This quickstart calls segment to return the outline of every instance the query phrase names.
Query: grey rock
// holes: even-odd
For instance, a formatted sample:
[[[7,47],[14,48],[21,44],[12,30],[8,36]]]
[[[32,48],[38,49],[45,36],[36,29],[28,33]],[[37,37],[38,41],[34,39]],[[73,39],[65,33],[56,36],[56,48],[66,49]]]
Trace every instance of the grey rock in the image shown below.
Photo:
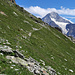
[[[16,54],[14,55],[23,59],[26,57],[17,50],[13,50],[13,52]]]
[[[12,48],[8,47],[10,46],[3,45],[5,46],[0,45],[0,52],[12,53],[13,53]]]

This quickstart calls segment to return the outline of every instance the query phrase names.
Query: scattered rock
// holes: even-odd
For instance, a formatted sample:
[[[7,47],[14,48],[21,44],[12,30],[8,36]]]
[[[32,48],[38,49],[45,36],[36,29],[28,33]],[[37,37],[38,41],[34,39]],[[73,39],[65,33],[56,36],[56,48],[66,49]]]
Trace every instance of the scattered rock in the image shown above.
[[[67,61],[67,59],[63,59],[66,61]]]
[[[23,59],[26,57],[22,55],[24,54],[22,54],[18,51],[17,50],[13,50],[13,51],[17,57],[19,57]]]
[[[0,53],[0,55],[3,55],[3,53]]]
[[[38,74],[43,75],[50,75],[46,72],[48,71],[51,75],[56,75],[56,71],[50,67],[49,66],[45,67],[48,69],[44,69],[46,68],[40,66],[39,62],[36,61],[36,60],[31,57],[27,58],[24,59],[26,60],[19,58],[21,57],[10,56],[6,56],[7,59],[9,59],[14,63],[22,65],[22,66],[27,68],[30,72],[34,72],[32,73],[36,75]],[[15,70],[18,71],[18,69]],[[15,65],[11,65],[13,66]],[[14,67],[10,67],[12,68]],[[41,61],[42,61],[42,60],[41,59]],[[43,60],[43,62],[44,62],[44,61]]]
[[[68,70],[71,72],[73,72],[73,70],[71,69]]]
[[[0,52],[4,53],[5,52],[9,53],[13,53],[12,48],[8,47],[10,46],[3,45],[5,46],[0,45]]]
[[[16,65],[11,65],[14,66]]]
[[[12,69],[13,69],[13,67],[9,67]]]
[[[40,66],[40,62],[37,61],[31,57],[28,58],[25,58],[25,56],[19,52],[18,50],[12,50],[12,48],[10,48],[10,47],[5,45],[4,46],[0,45],[0,52],[2,52],[2,53],[0,53],[1,55],[3,55],[3,53],[14,53],[14,56],[9,56],[9,55],[6,56],[7,59],[11,60],[14,63],[21,65],[23,67],[27,68],[29,71],[32,72],[34,75],[37,75],[40,74],[40,75],[48,75],[51,74],[51,75],[56,75],[56,71],[52,68],[50,66],[45,66],[45,62],[43,60],[40,59],[41,63],[43,64],[44,67],[42,67]],[[15,65],[13,65],[10,67],[12,70]],[[15,69],[15,71],[18,71],[19,69]],[[70,70],[72,72],[72,70]],[[11,63],[11,62],[8,62]],[[44,68],[44,67],[46,67]],[[49,74],[48,73],[49,73]]]
[[[40,29],[34,28],[32,29],[36,31]]]
[[[45,62],[44,61],[40,59],[40,60],[45,67]]]
[[[6,56],[6,58],[10,60],[14,63],[18,64],[17,58],[16,58],[13,56]]]
[[[0,11],[0,14],[7,16],[3,11]]]
[[[35,20],[37,19],[31,15],[30,14],[30,18],[37,22],[37,23],[41,23],[40,22],[39,20]]]
[[[31,32],[27,35],[31,36]]]
[[[49,66],[46,66],[46,67],[48,71],[51,75],[57,75],[55,70]]]
[[[13,12],[13,14],[16,14],[14,15],[18,16],[16,12]]]
[[[18,71],[20,69],[15,69],[15,71]]]

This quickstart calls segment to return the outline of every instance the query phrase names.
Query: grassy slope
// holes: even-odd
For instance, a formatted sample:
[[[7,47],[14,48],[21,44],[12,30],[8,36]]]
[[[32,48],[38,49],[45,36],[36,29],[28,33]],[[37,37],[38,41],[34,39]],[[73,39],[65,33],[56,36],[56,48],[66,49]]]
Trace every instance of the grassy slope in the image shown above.
[[[34,58],[39,61],[39,59],[41,59],[45,61],[47,66],[48,65],[49,65],[53,67],[56,71],[61,73],[61,75],[75,75],[75,59],[74,60],[75,56],[75,44],[74,44],[67,38],[59,32],[53,28],[52,28],[48,26],[43,26],[37,23],[35,23],[35,21],[28,16],[32,14],[30,14],[27,12],[23,13],[22,11],[18,10],[16,6],[15,5],[13,6],[8,6],[10,5],[5,2],[6,1],[0,0],[0,11],[2,11],[8,16],[5,16],[1,14],[0,15],[0,38],[3,38],[9,40],[9,42],[12,44],[10,45],[13,49],[17,49],[16,48],[17,45],[19,50],[23,50],[25,51],[24,55],[28,56],[32,56]],[[4,73],[9,74],[9,70],[12,73],[9,75],[13,75],[14,71],[14,70],[9,69],[9,68],[11,64],[5,64],[1,62],[0,63],[1,66],[5,66],[7,67],[8,71],[5,69],[4,71],[4,67],[0,68],[0,73]],[[33,73],[28,72],[27,69],[23,69],[19,67],[21,66],[16,65],[18,66],[15,66],[20,68],[20,71],[22,71],[22,75],[25,73],[23,72],[28,73],[25,75],[30,75]],[[36,31],[32,29],[33,27],[39,29],[40,27],[40,30]],[[72,73],[68,70],[71,69],[74,71],[73,73]],[[33,34],[30,36],[27,35],[31,32]],[[18,16],[17,16],[12,12],[16,12]],[[2,58],[4,57],[0,56],[0,57],[1,59],[5,60],[7,60]],[[24,35],[25,37],[26,35],[27,39],[23,38]],[[24,21],[28,21],[29,23],[24,22]],[[18,47],[21,46],[22,48]],[[15,72],[16,74],[17,75],[17,72]],[[3,5],[1,4],[2,2],[3,4]],[[64,60],[67,59],[67,61]],[[67,68],[67,70],[64,69]],[[26,52],[27,50],[27,54]],[[52,59],[53,58],[55,59]]]

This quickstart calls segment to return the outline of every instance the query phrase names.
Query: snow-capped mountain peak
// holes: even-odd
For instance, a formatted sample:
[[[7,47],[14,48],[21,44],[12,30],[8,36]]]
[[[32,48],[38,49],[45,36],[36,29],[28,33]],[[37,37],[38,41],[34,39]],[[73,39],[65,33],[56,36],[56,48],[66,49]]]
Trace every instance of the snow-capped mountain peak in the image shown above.
[[[48,14],[43,18],[42,19],[43,21],[47,23],[53,27],[57,27],[61,29],[63,33],[63,34],[67,34],[68,30],[66,28],[67,23],[68,24],[72,24],[70,21],[59,16],[59,14],[55,12],[52,12]]]
[[[55,12],[51,12],[50,15],[52,18],[57,18],[59,15]]]
[[[60,29],[61,27],[62,29],[63,34],[67,34],[68,30],[67,32],[66,25],[70,23],[59,22],[57,21],[53,18],[50,19],[53,21],[58,25],[59,25]]]

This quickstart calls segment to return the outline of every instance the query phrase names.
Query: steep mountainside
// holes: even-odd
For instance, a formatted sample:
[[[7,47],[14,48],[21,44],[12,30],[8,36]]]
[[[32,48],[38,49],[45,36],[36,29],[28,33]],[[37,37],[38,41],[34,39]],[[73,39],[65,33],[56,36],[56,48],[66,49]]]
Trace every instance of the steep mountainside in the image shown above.
[[[36,66],[31,70],[31,67],[35,64],[33,63],[31,64],[30,62],[28,65],[27,60],[31,60],[30,57],[32,57],[31,59],[32,59],[31,62],[35,61],[35,60],[39,62],[39,63],[42,67],[40,67],[41,69],[40,73],[42,74],[42,72],[46,75],[49,75],[49,72],[51,73],[51,72],[56,71],[56,74],[59,75],[75,75],[75,44],[70,41],[69,39],[54,28],[53,28],[46,24],[41,20],[37,18],[31,14],[29,13],[21,7],[20,7],[17,5],[8,0],[0,0],[0,74],[13,75],[32,75],[35,73],[31,72],[34,71],[36,73],[34,69],[35,67],[35,70],[37,66]],[[39,64],[37,62],[36,62],[35,65]],[[47,64],[48,65],[51,67],[48,68]],[[37,73],[39,73],[39,70],[37,70]],[[46,72],[46,67],[48,69]],[[52,69],[49,71],[49,68]],[[29,58],[29,59],[27,59],[25,58]],[[42,61],[43,63],[43,64],[41,63]],[[44,63],[45,61],[45,65]],[[18,51],[20,52],[17,52]],[[11,60],[8,60],[9,59]],[[47,74],[46,73],[47,71]]]

